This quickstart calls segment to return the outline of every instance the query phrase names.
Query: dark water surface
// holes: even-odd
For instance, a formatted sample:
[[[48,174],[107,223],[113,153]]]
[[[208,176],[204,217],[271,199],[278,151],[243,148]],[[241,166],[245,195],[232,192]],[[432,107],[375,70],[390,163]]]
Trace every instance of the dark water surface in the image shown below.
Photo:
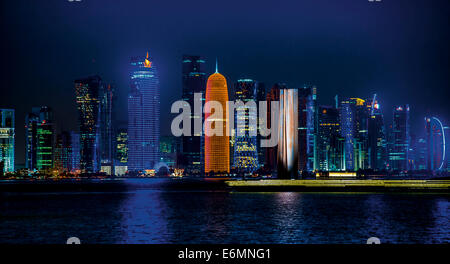
[[[131,182],[153,181],[154,186],[126,192],[95,192],[19,193],[2,193],[0,197],[0,243],[52,243],[63,244],[68,237],[76,236],[80,238],[82,243],[313,243],[365,243],[368,238],[374,236],[380,238],[382,243],[450,243],[450,194],[380,193],[304,193],[284,192],[262,193],[245,193],[221,191],[187,190],[170,191],[157,188],[159,179],[145,179],[143,180],[127,180]]]

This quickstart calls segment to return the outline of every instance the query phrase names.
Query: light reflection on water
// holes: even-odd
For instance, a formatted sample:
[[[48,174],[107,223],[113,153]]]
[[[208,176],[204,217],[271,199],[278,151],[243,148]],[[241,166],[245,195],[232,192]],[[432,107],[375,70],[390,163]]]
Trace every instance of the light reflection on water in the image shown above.
[[[0,202],[0,243],[64,243],[67,238],[73,236],[79,237],[82,243],[337,243],[364,243],[371,236],[379,237],[382,243],[450,243],[449,194],[393,194],[371,193],[297,193],[293,192],[275,193],[243,193],[219,191],[214,192],[202,191],[164,191],[154,188],[137,190],[125,193],[50,193],[11,195],[2,195]]]

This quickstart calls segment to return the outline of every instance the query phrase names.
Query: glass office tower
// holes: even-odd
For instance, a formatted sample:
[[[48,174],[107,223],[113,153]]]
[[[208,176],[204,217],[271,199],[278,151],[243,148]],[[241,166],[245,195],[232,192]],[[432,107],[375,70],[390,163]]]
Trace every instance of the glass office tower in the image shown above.
[[[204,70],[205,60],[200,56],[184,55],[182,59],[182,97],[183,101],[190,105],[191,113],[191,127],[194,128],[194,121],[199,119],[203,121],[203,114],[197,115],[194,109],[194,93],[202,93],[201,102],[196,102],[203,104],[206,88],[206,74]],[[199,133],[191,136],[182,136],[182,155],[180,164],[185,169],[185,173],[189,175],[194,174],[201,174],[204,170],[204,142],[203,133]]]
[[[389,153],[389,169],[397,171],[404,171],[409,169],[408,163],[410,136],[409,112],[410,110],[409,105],[402,105],[394,108],[393,113],[392,131],[391,140],[392,140],[391,145],[392,146]]]
[[[235,85],[234,90],[235,103],[238,100],[247,105],[235,107],[234,116],[234,124],[236,131],[234,145],[233,166],[239,173],[251,173],[258,168],[258,160],[257,131],[257,92],[258,82],[250,79],[239,79]]]
[[[100,142],[100,131],[99,127],[100,113],[100,99],[103,82],[99,76],[92,76],[83,79],[75,80],[75,85],[76,99],[79,117],[80,150],[80,168],[83,173],[92,173],[100,171],[100,150],[99,146]]]
[[[160,94],[159,81],[157,69],[147,53],[147,57],[135,57],[131,59],[130,67],[131,65],[130,77],[131,85],[128,100],[128,170],[132,172],[143,172],[154,169],[154,167],[160,160],[159,146],[160,132]]]

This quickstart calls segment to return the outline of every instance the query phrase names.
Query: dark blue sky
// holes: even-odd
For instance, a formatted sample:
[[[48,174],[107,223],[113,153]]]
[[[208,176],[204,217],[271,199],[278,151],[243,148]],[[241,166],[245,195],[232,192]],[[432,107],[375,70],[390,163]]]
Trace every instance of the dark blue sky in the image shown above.
[[[438,115],[448,124],[449,118],[449,15],[449,0],[383,0],[377,3],[364,0],[329,0],[261,1],[229,0],[225,1],[117,0],[112,1],[86,0],[71,3],[66,0],[1,1],[1,84],[0,107],[16,108],[18,164],[24,162],[24,117],[32,106],[48,105],[54,108],[60,130],[76,129],[77,114],[74,99],[73,79],[98,73],[107,81],[117,84],[119,99],[119,117],[126,119],[126,98],[128,90],[127,67],[131,56],[144,55],[148,50],[160,72],[162,101],[161,106],[163,135],[170,132],[170,104],[181,96],[181,57],[183,53],[206,56],[208,71],[213,72],[215,56],[219,57],[219,71],[227,77],[229,85],[242,76],[265,82],[269,88],[274,82],[286,82],[292,88],[308,83],[317,85],[319,102],[323,104],[331,104],[335,94],[345,97],[370,97],[376,92],[385,111],[385,118],[390,124],[393,104],[410,104],[414,133],[421,134],[423,117],[428,114]]]

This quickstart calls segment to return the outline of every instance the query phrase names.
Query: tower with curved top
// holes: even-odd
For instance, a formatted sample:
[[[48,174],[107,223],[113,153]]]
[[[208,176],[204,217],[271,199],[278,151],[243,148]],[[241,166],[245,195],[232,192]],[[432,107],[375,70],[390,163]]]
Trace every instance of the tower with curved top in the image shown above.
[[[205,111],[205,173],[226,173],[230,172],[230,161],[229,150],[230,146],[229,137],[227,133],[228,126],[227,109],[228,94],[226,78],[222,74],[218,73],[217,66],[216,64],[216,71],[214,74],[210,75],[207,81],[207,85],[205,99],[205,104],[209,102],[215,101],[221,104],[222,108],[222,117],[208,118],[215,113],[213,109],[211,114]],[[218,122],[222,122],[222,131],[221,135],[211,135],[210,130],[214,129]]]

